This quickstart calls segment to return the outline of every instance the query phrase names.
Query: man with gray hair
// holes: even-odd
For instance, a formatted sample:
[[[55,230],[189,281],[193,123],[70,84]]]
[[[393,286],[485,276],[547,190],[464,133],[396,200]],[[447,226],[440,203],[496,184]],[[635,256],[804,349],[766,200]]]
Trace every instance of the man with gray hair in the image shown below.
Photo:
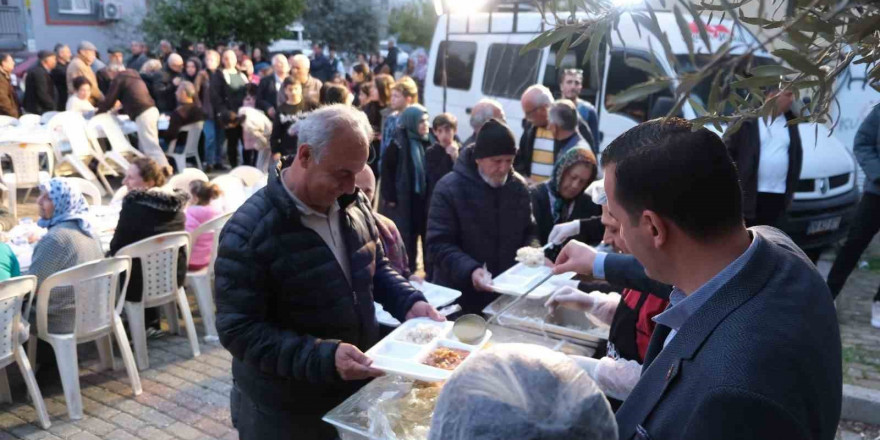
[[[177,104],[176,95],[177,88],[181,82],[184,65],[184,60],[178,53],[171,53],[167,58],[167,63],[153,84],[153,91],[156,101],[156,105],[160,113],[167,114],[173,112]]]
[[[553,133],[554,141],[554,152],[557,157],[562,155],[571,149],[577,147],[582,147],[592,151],[591,145],[577,132],[579,116],[573,102],[564,98],[553,103],[550,108],[548,120],[548,129]]]
[[[272,67],[275,74],[262,78],[258,86],[256,107],[265,112],[273,120],[276,114],[276,108],[279,103],[277,97],[284,81],[287,78],[290,68],[287,58],[282,54],[276,54],[272,59]]]
[[[469,123],[473,131],[471,135],[462,143],[465,148],[472,145],[476,142],[476,138],[483,125],[489,120],[494,118],[500,121],[506,121],[506,116],[500,103],[493,99],[487,98],[483,98],[475,104],[471,111]]]
[[[554,163],[561,153],[555,147],[555,137],[548,127],[549,119],[549,110],[554,101],[551,91],[543,85],[533,85],[526,89],[521,98],[521,103],[526,122],[520,141],[519,148],[514,166],[517,172],[528,178],[531,183],[539,183],[549,179],[552,173]],[[583,121],[577,120],[578,131],[588,144],[592,145],[593,137],[588,126]]]
[[[349,105],[332,105],[321,108],[297,123],[298,149],[290,167],[273,169],[267,186],[256,193],[232,216],[221,234],[216,269],[217,327],[222,345],[232,353],[234,385],[231,394],[231,416],[242,440],[291,438],[304,439],[335,439],[335,428],[320,421],[323,415],[356,391],[367,379],[382,374],[363,353],[380,339],[374,304],[374,299],[399,320],[421,317],[443,320],[418,291],[391,267],[383,249],[368,199],[355,187],[355,176],[365,168],[373,133],[365,114]]]
[[[290,57],[290,75],[302,85],[302,90],[303,96],[308,103],[312,105],[318,105],[320,98],[320,93],[323,83],[319,80],[310,75],[310,62],[309,58],[302,54],[298,54]]]

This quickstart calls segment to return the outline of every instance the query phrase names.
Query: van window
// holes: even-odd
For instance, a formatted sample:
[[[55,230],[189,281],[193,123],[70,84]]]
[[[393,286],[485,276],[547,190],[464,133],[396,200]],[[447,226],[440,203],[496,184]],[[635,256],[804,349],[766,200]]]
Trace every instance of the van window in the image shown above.
[[[567,52],[558,70],[556,67],[556,54],[562,43],[557,43],[551,46],[549,55],[545,62],[546,66],[543,81],[543,85],[550,89],[554,96],[561,98],[562,96],[560,85],[560,73],[566,69],[581,69],[583,72],[582,82],[583,86],[580,95],[580,99],[595,103],[599,83],[598,78],[593,78],[592,71],[590,63],[584,63],[588,42],[585,42],[574,48],[570,48]],[[604,51],[600,50],[597,55],[591,63],[598,59],[598,72],[604,73]]]
[[[624,60],[628,57],[635,57],[650,61],[648,53],[613,51],[610,56],[610,63],[606,82],[605,107],[610,107],[610,98],[632,86],[650,80],[649,74],[644,71],[628,66]],[[621,110],[617,112],[630,117],[639,122],[643,122],[647,120],[650,113],[650,106],[658,97],[665,96],[672,97],[670,90],[664,90],[639,100],[630,102]]]
[[[448,43],[448,53],[447,86],[454,89],[469,90],[471,86],[473,70],[475,62],[477,47],[476,42],[450,41],[445,41],[440,43],[437,54],[437,60],[434,75],[434,85],[443,87],[443,70],[444,52]]]
[[[531,85],[536,84],[541,55],[541,50],[532,50],[520,56],[523,45],[498,43],[490,45],[487,56],[482,88],[483,94],[490,96],[519,99],[522,93]]]

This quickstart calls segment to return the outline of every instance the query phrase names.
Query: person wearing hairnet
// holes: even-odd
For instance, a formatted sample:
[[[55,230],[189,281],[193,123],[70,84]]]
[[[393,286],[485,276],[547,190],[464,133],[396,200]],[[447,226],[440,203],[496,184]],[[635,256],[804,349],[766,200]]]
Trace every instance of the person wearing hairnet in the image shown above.
[[[617,424],[609,404],[592,379],[573,361],[565,355],[540,346],[524,344],[499,344],[477,353],[457,370],[446,383],[437,401],[428,440],[569,440],[616,440],[618,436]]]
[[[560,306],[585,311],[610,326],[606,357],[599,359],[576,357],[577,361],[591,376],[607,396],[612,399],[612,407],[616,408],[627,397],[638,381],[651,336],[656,325],[651,319],[667,307],[670,287],[658,293],[630,288],[626,280],[614,279],[613,283],[624,287],[622,295],[593,292],[588,294],[574,287],[566,286],[559,288],[545,304],[551,311]],[[595,204],[602,206],[602,222],[605,227],[603,242],[618,253],[629,253],[625,243],[620,237],[618,220],[609,215],[603,180],[592,183],[587,191]]]

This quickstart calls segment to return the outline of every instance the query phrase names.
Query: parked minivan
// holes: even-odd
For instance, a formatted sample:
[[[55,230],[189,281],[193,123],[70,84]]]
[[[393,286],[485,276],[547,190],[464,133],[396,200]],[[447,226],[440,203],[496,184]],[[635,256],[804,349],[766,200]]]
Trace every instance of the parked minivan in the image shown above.
[[[556,67],[556,46],[520,53],[521,49],[546,29],[542,15],[536,12],[496,12],[464,15],[441,16],[436,25],[425,84],[425,104],[432,115],[444,111],[443,65],[444,55],[448,61],[445,97],[446,110],[460,119],[459,136],[466,139],[473,131],[467,122],[473,105],[484,96],[500,102],[517,137],[521,136],[523,115],[519,100],[523,91],[532,84],[543,84],[559,96],[558,73]],[[855,164],[851,155],[823,125],[801,124],[800,130],[804,151],[803,165],[793,204],[781,226],[800,246],[814,257],[823,249],[845,236],[859,196],[855,181]],[[600,152],[620,134],[646,120],[665,115],[672,105],[673,89],[659,91],[639,101],[630,102],[621,111],[611,111],[608,98],[632,86],[648,80],[648,74],[627,64],[626,58],[638,58],[655,64],[674,77],[674,68],[663,53],[659,41],[646,29],[637,29],[634,21],[625,16],[619,22],[619,32],[612,32],[612,48],[600,50],[593,59],[585,63],[586,42],[568,51],[560,68],[581,66],[584,71],[582,98],[594,103],[599,114]],[[707,61],[709,52],[693,25],[696,67],[691,60],[673,13],[656,12],[660,27],[665,30],[670,44],[682,70],[698,69]],[[715,22],[707,26],[712,46],[716,47],[728,39],[735,24],[730,20]],[[733,33],[738,47],[731,54],[741,53],[756,43],[749,32],[739,31]],[[697,87],[692,97],[696,101],[708,101],[710,82],[706,81]],[[699,116],[689,102],[681,108],[681,116],[691,120]],[[780,63],[767,52],[758,51],[758,62],[769,64]],[[599,77],[592,75],[592,63],[598,63]]]

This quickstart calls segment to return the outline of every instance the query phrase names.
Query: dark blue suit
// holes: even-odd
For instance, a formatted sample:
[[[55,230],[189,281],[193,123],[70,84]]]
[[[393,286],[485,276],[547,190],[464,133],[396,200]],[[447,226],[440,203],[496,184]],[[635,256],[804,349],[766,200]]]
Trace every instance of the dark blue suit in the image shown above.
[[[616,415],[621,439],[796,439],[829,440],[834,439],[840,415],[842,380],[840,339],[836,313],[827,287],[813,265],[789,238],[776,229],[765,227],[751,228],[757,247],[753,256],[733,279],[721,287],[681,328],[665,349],[663,343],[671,329],[659,324],[653,335],[640,381]]]

